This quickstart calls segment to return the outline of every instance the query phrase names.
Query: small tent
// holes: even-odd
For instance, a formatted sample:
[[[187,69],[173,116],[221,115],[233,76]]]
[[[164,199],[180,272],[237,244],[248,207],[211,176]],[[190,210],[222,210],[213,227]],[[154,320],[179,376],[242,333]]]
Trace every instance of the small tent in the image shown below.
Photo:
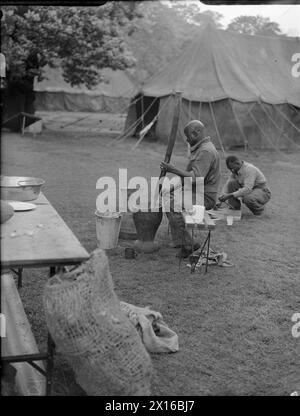
[[[139,93],[129,107],[124,134],[136,135],[146,126],[155,121],[149,133],[158,140],[167,141],[170,133],[175,101],[175,93],[180,91],[182,100],[178,134],[183,139],[183,126],[192,119],[201,119],[205,124],[207,131],[216,145],[228,149],[238,146],[248,145],[253,148],[289,148],[300,142],[300,79],[293,70],[295,54],[300,52],[300,39],[289,37],[270,37],[246,35],[217,29],[209,25],[200,30],[196,39],[175,59],[159,72],[144,82]]]
[[[108,112],[117,113],[126,111],[131,99],[137,92],[137,88],[130,75],[123,71],[106,68],[101,71],[101,76],[102,74],[105,80],[97,85],[97,86],[90,90],[83,86],[79,86],[73,87],[63,79],[61,68],[51,68],[47,66],[44,69],[45,80],[39,82],[35,79],[34,87],[35,95],[35,109],[38,111],[62,111],[95,112]]]

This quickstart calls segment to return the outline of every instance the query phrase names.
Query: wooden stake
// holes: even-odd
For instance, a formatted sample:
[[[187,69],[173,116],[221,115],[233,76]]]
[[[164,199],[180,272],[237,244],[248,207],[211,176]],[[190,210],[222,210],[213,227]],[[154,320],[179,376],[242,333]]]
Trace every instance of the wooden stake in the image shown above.
[[[177,132],[178,128],[179,120],[181,105],[181,93],[177,91],[175,97],[177,101],[175,105],[174,113],[173,118],[171,130],[169,138],[165,156],[164,161],[165,163],[169,163],[171,158],[172,153],[176,139]],[[159,180],[166,176],[166,172],[165,170],[161,170],[159,178]],[[162,186],[162,181],[159,185],[159,194],[161,194]]]

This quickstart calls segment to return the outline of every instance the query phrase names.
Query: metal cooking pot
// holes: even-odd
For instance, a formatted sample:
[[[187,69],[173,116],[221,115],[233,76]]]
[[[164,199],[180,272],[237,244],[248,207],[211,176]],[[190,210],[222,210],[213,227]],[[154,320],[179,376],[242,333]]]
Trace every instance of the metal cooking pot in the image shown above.
[[[26,201],[31,201],[37,199],[40,193],[41,187],[46,183],[43,179],[31,177],[5,176],[0,176],[1,199],[5,200]]]

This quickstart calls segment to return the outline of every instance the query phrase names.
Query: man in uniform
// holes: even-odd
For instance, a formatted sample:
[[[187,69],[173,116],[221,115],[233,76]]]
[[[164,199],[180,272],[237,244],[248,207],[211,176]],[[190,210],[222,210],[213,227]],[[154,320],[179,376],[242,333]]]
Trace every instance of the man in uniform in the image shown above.
[[[245,161],[240,160],[237,156],[231,155],[226,158],[226,163],[227,167],[231,172],[230,176],[223,188],[222,193],[218,199],[222,202],[228,201],[227,202],[230,207],[234,209],[241,209],[241,204],[240,199],[249,209],[254,215],[261,215],[264,211],[264,207],[271,197],[271,192],[267,184],[266,178],[260,170],[255,166]]]

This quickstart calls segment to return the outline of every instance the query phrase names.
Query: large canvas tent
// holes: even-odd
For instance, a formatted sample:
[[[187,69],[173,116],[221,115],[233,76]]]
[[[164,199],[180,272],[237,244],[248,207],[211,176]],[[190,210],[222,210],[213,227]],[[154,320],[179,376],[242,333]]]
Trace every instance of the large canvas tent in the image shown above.
[[[124,71],[107,68],[103,69],[101,73],[105,79],[94,88],[90,90],[83,86],[79,86],[73,87],[64,80],[60,68],[52,68],[48,67],[44,67],[45,79],[39,83],[36,78],[34,85],[35,97],[35,109],[38,111],[63,111],[96,112],[108,112],[116,113],[124,111],[128,107],[130,100],[137,92],[137,88],[130,75]]]
[[[183,137],[183,127],[190,119],[201,119],[206,126],[207,132],[218,147],[230,148],[246,145],[253,148],[290,148],[300,143],[300,77],[296,78],[292,72],[293,64],[292,58],[300,49],[300,39],[289,37],[269,37],[245,35],[230,31],[218,30],[209,25],[199,31],[197,38],[175,59],[159,72],[146,81],[130,106],[128,111],[124,134],[137,135],[145,126],[154,121],[149,134],[162,141],[167,141],[170,133],[175,101],[175,93],[180,91],[182,99],[178,136]]]

